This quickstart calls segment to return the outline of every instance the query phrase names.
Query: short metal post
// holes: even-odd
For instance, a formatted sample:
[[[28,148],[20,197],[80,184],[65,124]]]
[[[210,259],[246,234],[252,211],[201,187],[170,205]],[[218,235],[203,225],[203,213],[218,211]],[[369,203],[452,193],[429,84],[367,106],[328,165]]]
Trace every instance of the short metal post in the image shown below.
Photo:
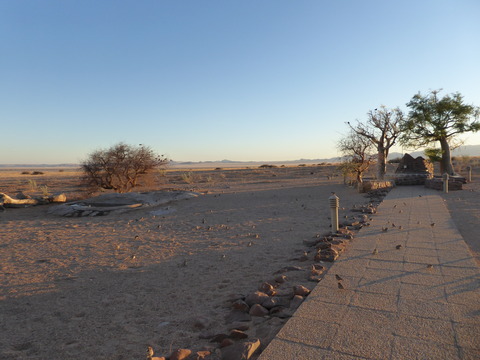
[[[444,193],[448,193],[449,191],[448,180],[449,182],[449,175],[448,173],[444,173],[443,178],[443,191]]]
[[[332,233],[334,233],[338,232],[339,228],[338,214],[339,204],[339,199],[333,191],[332,194],[329,198],[329,204],[331,212],[331,229]]]
[[[471,166],[467,166],[467,181],[470,182],[472,181],[472,170]]]

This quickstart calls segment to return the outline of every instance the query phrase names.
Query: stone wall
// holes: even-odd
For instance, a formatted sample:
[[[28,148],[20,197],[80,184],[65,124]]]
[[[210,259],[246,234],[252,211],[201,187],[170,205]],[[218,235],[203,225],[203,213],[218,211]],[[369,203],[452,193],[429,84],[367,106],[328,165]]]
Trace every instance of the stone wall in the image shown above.
[[[368,180],[364,180],[362,184],[359,184],[358,189],[361,193],[384,188],[389,188],[394,186],[394,183],[391,181],[386,181]]]
[[[405,154],[403,158],[401,159],[394,176],[396,186],[397,185],[424,185],[426,180],[432,178],[433,174],[433,165],[430,161],[425,159],[421,157],[413,158],[410,154]]]
[[[394,177],[395,181],[394,179],[396,185],[424,185],[427,179],[433,178],[432,177],[432,175],[427,173],[421,174],[415,173],[405,174],[407,173],[402,173],[400,174],[395,174]]]
[[[443,179],[440,177],[434,177],[436,178],[427,179],[425,182],[425,187],[432,189],[443,191]],[[449,179],[448,184],[449,191],[462,190],[462,182],[454,179]]]

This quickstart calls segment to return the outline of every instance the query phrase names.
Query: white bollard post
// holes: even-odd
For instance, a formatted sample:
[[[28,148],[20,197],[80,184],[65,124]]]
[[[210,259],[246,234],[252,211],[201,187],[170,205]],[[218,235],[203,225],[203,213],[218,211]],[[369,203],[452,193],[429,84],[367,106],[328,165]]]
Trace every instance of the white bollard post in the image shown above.
[[[443,191],[444,193],[448,193],[449,191],[448,183],[449,179],[449,175],[448,173],[444,173],[443,178]]]
[[[472,170],[471,166],[467,166],[467,181],[470,182],[472,181]]]
[[[333,233],[337,233],[339,229],[338,213],[339,205],[339,199],[333,191],[332,194],[329,198],[329,204],[331,212],[331,232]]]

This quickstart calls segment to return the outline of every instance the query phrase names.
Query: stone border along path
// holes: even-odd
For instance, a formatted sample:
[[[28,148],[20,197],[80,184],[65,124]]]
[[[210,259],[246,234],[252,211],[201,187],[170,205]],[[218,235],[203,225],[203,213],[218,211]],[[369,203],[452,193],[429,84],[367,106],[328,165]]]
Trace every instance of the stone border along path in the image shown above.
[[[342,256],[335,262],[308,297],[257,360],[377,359],[480,359],[480,271],[465,242],[459,233],[439,192],[418,186],[396,187],[386,196],[370,226],[361,230]],[[339,289],[339,283],[345,288]],[[343,280],[337,280],[336,275]]]

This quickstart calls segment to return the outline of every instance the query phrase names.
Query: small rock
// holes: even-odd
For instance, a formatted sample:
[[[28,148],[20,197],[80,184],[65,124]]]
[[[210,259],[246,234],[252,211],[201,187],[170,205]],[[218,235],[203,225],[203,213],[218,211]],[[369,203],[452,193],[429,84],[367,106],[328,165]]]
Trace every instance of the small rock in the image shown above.
[[[225,318],[226,322],[231,323],[235,322],[239,322],[250,321],[251,319],[250,315],[249,314],[242,311],[236,310],[232,310]]]
[[[310,294],[310,290],[302,285],[297,285],[293,287],[294,294],[297,295],[304,297],[309,295]]]
[[[265,282],[261,284],[258,289],[259,291],[268,294],[270,292],[274,291],[274,289],[275,289],[273,285],[267,282]]]
[[[62,194],[58,194],[51,197],[49,200],[54,203],[65,203],[67,199],[65,194],[63,192]]]
[[[219,333],[221,334],[216,334],[210,341],[211,343],[215,342],[220,343],[225,339],[228,338],[228,335],[223,333]]]
[[[295,295],[294,294],[292,289],[282,289],[284,290],[279,290],[276,295],[276,297],[284,297],[291,298]]]
[[[283,312],[289,308],[282,306],[277,306],[272,308],[271,308],[269,312],[270,315],[275,315],[280,313]]]
[[[283,275],[279,275],[274,278],[274,281],[280,284],[282,284],[287,280],[287,276]]]
[[[188,349],[177,349],[170,355],[169,360],[183,360],[189,357],[192,353],[192,351]]]
[[[271,309],[278,306],[288,306],[289,304],[289,300],[285,297],[281,297],[275,296],[268,299],[261,305],[267,309]]]
[[[323,266],[318,264],[313,264],[310,271],[311,275],[313,275],[318,276],[323,274],[323,272],[327,269]]]
[[[275,274],[279,274],[284,272],[293,271],[300,271],[304,270],[300,267],[296,266],[287,266],[281,269],[276,272],[275,273]]]
[[[324,261],[331,262],[335,261],[338,257],[339,256],[338,251],[332,248],[328,248],[330,249],[324,249],[319,251],[315,256],[315,261]]]
[[[249,307],[247,303],[242,300],[236,300],[232,305],[233,309],[245,312],[248,312],[250,307]]]
[[[316,248],[317,250],[321,250],[328,249],[332,247],[332,243],[330,242],[321,242],[317,244]]]
[[[260,346],[260,340],[257,340],[240,343],[235,344],[224,349],[222,349],[222,355],[221,360],[249,360],[255,352]]]
[[[245,302],[250,306],[254,305],[255,304],[262,304],[265,300],[269,298],[269,297],[266,293],[258,291],[251,293],[245,298]]]
[[[195,360],[202,360],[206,359],[212,354],[211,351],[207,350],[203,350],[201,351],[197,351],[196,354]]]
[[[290,304],[290,308],[293,310],[297,309],[300,306],[304,299],[303,297],[299,295],[295,295]]]
[[[265,316],[269,314],[269,312],[266,308],[259,304],[254,304],[251,308],[249,312],[250,315],[260,317]]]
[[[229,338],[225,338],[224,341],[223,339],[219,345],[220,348],[224,348],[230,346],[234,344],[234,341],[233,340]]]
[[[238,340],[240,339],[244,339],[248,338],[248,334],[245,333],[245,332],[238,330],[232,330],[230,333],[229,337],[232,339]]]
[[[273,340],[280,329],[284,325],[284,321],[276,317],[271,319],[272,321],[267,322],[258,326],[255,332],[255,336],[259,338],[262,344],[268,344]]]

